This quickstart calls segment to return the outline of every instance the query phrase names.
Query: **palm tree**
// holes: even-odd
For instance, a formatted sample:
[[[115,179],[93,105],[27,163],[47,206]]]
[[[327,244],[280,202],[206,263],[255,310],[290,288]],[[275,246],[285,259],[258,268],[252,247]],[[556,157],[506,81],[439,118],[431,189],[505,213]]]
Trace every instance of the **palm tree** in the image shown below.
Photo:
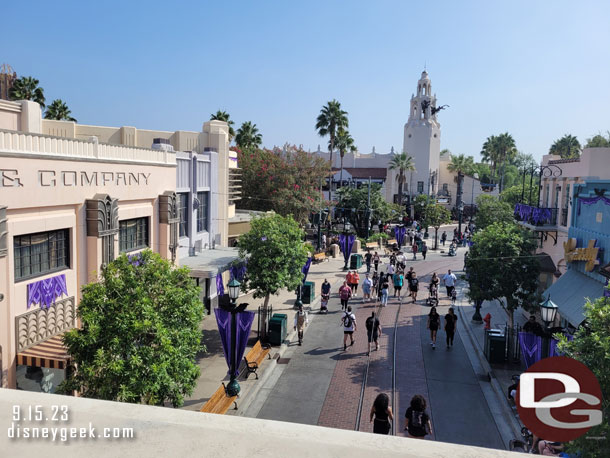
[[[49,119],[62,121],[63,120],[68,121],[77,122],[77,120],[71,116],[71,112],[65,102],[60,99],[56,99],[48,106],[45,112],[44,118]]]
[[[9,97],[13,100],[29,100],[39,103],[43,109],[45,106],[44,88],[39,87],[39,80],[32,77],[22,77],[15,80],[9,92]]]
[[[239,128],[235,137],[236,144],[242,149],[247,149],[260,147],[262,143],[262,136],[259,132],[257,126],[249,121],[242,123],[241,128]]]
[[[215,114],[211,114],[210,116],[210,120],[217,120],[227,122],[229,129],[229,142],[231,142],[235,136],[235,132],[233,128],[234,122],[233,120],[230,120],[230,115],[225,111],[218,110]]]
[[[343,161],[345,153],[349,151],[349,152],[354,153],[357,149],[354,144],[354,140],[353,139],[347,130],[341,127],[337,131],[335,141],[335,145],[338,149],[340,153],[341,164],[340,181],[342,186],[343,170]]]
[[[517,153],[516,145],[514,140],[512,136],[507,132],[503,133],[496,137],[496,142],[495,146],[501,165],[502,169],[501,173],[500,180],[499,192],[502,192],[503,188],[504,179],[505,167],[506,162],[511,160]]]
[[[403,189],[403,185],[406,180],[406,171],[416,171],[413,158],[406,153],[405,151],[400,154],[395,154],[392,158],[389,163],[389,170],[398,170],[399,173],[397,177],[399,186],[398,193],[399,206],[402,206]]]
[[[448,171],[457,173],[458,187],[457,191],[456,204],[456,208],[459,209],[461,205],[462,201],[463,185],[463,179],[465,174],[471,174],[474,168],[474,160],[472,156],[466,156],[463,154],[452,156],[450,162],[447,166]]]
[[[336,100],[334,99],[328,102],[321,110],[319,115],[318,115],[315,127],[321,137],[328,135],[329,137],[329,148],[330,156],[329,161],[331,171],[332,169],[332,156],[335,145],[335,139],[339,128],[348,129],[348,124],[347,112],[341,109],[341,104]]]
[[[492,182],[495,182],[496,169],[498,164],[499,158],[496,146],[497,142],[497,137],[494,135],[488,137],[483,145],[481,153],[482,158],[482,162],[489,163],[491,172],[491,178]]]
[[[574,135],[566,134],[561,138],[555,141],[551,147],[548,153],[553,154],[560,155],[562,159],[578,158],[580,154],[581,146],[578,140]]]

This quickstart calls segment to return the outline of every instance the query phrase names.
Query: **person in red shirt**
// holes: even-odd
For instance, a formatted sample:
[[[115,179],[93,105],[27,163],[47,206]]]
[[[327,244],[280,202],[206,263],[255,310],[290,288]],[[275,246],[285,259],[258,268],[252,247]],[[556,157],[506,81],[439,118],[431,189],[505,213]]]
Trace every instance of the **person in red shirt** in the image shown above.
[[[348,286],[347,281],[344,281],[343,285],[339,288],[339,292],[342,308],[342,310],[346,310],[348,306],[349,299],[351,298],[352,294],[351,288]]]

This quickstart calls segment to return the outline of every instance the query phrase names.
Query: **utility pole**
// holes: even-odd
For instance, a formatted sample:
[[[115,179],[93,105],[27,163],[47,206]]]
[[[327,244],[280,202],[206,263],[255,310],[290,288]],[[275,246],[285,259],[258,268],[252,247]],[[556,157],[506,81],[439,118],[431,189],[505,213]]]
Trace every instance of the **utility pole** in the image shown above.
[[[371,178],[369,175],[368,188],[367,209],[367,242],[370,235],[370,229],[371,223],[370,225],[371,217],[371,210],[370,205],[371,205],[370,201],[371,197]]]

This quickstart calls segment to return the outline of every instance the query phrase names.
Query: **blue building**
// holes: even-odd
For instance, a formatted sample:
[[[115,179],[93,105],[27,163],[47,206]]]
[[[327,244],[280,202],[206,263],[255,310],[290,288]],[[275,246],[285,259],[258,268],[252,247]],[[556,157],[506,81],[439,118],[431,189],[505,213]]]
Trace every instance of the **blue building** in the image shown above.
[[[544,292],[544,297],[550,296],[558,306],[562,326],[578,327],[584,321],[584,306],[587,298],[593,301],[605,294],[604,288],[610,277],[610,180],[588,180],[584,184],[574,186],[572,197],[573,207],[571,224],[568,234],[568,241],[564,243],[564,253],[568,271]]]

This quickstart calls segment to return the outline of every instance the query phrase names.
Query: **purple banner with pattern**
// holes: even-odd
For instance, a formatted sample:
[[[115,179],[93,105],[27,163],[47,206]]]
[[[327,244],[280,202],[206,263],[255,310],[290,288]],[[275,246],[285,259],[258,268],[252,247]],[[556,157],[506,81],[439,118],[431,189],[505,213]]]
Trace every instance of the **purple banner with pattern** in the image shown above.
[[[216,277],[216,287],[217,295],[220,296],[224,295],[224,287],[223,283],[222,274],[220,273],[218,273]]]
[[[230,270],[230,279],[235,279],[240,282],[242,282],[244,278],[247,271],[247,264],[245,261],[241,263],[236,265],[231,265]]]
[[[304,274],[303,282],[305,282],[307,278],[308,273],[312,262],[312,257],[308,257],[308,258],[305,264],[302,269],[302,273]]]
[[[397,244],[399,248],[403,245],[404,238],[406,231],[406,227],[396,226],[394,228],[395,237],[397,241]]]
[[[238,375],[238,367],[245,351],[254,317],[254,312],[243,311],[236,314],[236,371],[235,376]],[[228,375],[231,376],[230,372],[231,352],[231,313],[226,310],[219,308],[214,309],[226,363],[229,368]]]
[[[218,327],[225,358],[226,363],[230,368],[231,340],[231,316],[230,312],[220,308],[215,308],[214,310]]]
[[[255,312],[243,311],[236,315],[237,322],[236,331],[237,329],[236,347],[237,351],[236,358],[236,371],[235,376],[239,375],[238,369],[246,348],[249,337],[252,324],[255,316]]]
[[[41,308],[49,308],[59,298],[63,295],[68,296],[65,273],[56,276],[28,284],[27,291],[28,297],[27,308],[29,309],[32,304],[39,304]]]
[[[342,234],[339,237],[339,245],[343,253],[344,259],[347,262],[351,253],[352,247],[355,239],[355,235],[350,235],[346,236]]]
[[[521,349],[522,355],[527,369],[542,358],[542,338],[532,333],[520,332],[519,335],[519,342]]]

